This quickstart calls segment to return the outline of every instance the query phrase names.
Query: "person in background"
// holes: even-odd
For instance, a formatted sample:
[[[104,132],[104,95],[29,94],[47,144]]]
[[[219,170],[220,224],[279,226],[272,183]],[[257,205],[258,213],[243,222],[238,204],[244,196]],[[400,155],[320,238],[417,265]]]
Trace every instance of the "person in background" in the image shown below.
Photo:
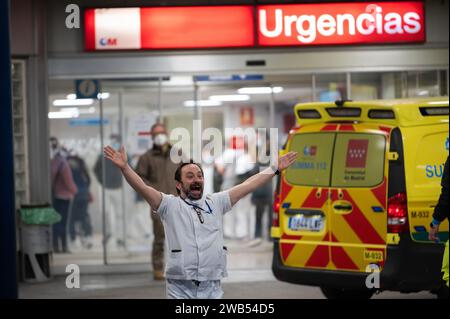
[[[255,216],[255,225],[254,240],[250,241],[249,246],[256,246],[262,243],[263,239],[263,227],[264,217],[267,211],[268,219],[267,225],[268,233],[269,238],[270,236],[271,219],[272,199],[273,189],[271,183],[266,183],[264,186],[260,187],[253,192],[251,196],[251,200],[256,209]],[[260,153],[265,151],[265,156],[267,159],[270,154],[270,141],[267,136],[262,139],[258,137],[257,157],[257,161],[253,172],[256,173],[260,171],[263,165],[262,160],[264,153]],[[265,143],[264,145],[261,143]]]
[[[218,170],[223,177],[222,190],[226,190],[241,183],[249,177],[253,171],[254,167],[254,161],[246,150],[249,150],[248,146],[243,137],[234,136],[230,139],[228,148],[223,153],[220,157],[216,159],[215,163]],[[225,238],[243,240],[250,237],[250,227],[249,216],[251,209],[250,195],[243,199],[235,206],[229,214],[224,215],[224,234]]]
[[[97,159],[94,170],[95,175],[98,181],[105,189],[105,208],[107,219],[107,234],[105,240],[106,243],[111,250],[115,250],[118,248],[124,248],[125,242],[123,236],[123,217],[125,212],[122,211],[121,198],[122,200],[122,176],[120,171],[113,165],[109,161],[105,161],[105,180],[103,180],[102,164],[103,160],[101,153]],[[111,134],[110,137],[111,146],[118,150],[121,142],[121,137],[117,134]]]
[[[74,244],[78,235],[81,241],[82,246],[88,249],[92,248],[92,226],[90,216],[88,210],[89,201],[91,200],[90,188],[91,181],[85,162],[81,157],[72,150],[69,154],[67,160],[71,168],[73,178],[78,190],[73,200],[70,213],[69,225],[70,239]],[[80,231],[76,231],[78,227]]]
[[[170,154],[172,147],[169,142],[168,134],[165,125],[161,123],[157,123],[152,126],[150,131],[153,142],[153,148],[140,156],[135,170],[138,175],[147,185],[160,190],[165,193],[176,195],[176,190],[175,181],[169,177],[173,176],[178,166],[170,160]],[[150,213],[153,225],[153,230],[154,238],[152,248],[152,262],[155,280],[164,280],[164,243],[165,237],[164,228],[160,218],[157,214]]]
[[[55,253],[70,253],[67,240],[68,217],[71,202],[78,190],[73,178],[70,167],[64,155],[65,154],[56,137],[50,137],[50,154],[51,160],[50,164],[51,174],[52,203],[54,208],[61,216],[61,221],[53,225],[53,247]]]
[[[444,166],[443,175],[441,181],[441,193],[437,204],[435,207],[432,221],[430,225],[429,240],[436,242],[439,242],[438,234],[439,232],[439,225],[446,219],[448,219],[449,207],[449,158],[448,156]],[[443,288],[447,290],[442,294],[448,298],[449,278],[449,243],[447,239],[444,253],[442,265],[443,279],[446,287]]]
[[[132,199],[134,206],[131,210],[128,218],[127,219],[127,236],[128,250],[137,250],[141,251],[150,249],[151,244],[152,230],[152,224],[151,220],[148,215],[148,206],[144,198],[137,193],[133,193]],[[129,165],[134,169],[136,169],[139,159],[142,154],[132,154]]]
[[[206,194],[210,194],[214,193],[214,189],[218,185],[214,185],[215,164],[215,160],[213,154],[211,154],[212,148],[211,146],[207,145],[203,148],[202,155],[202,166],[205,176],[205,184],[204,188]]]
[[[296,161],[298,154],[294,152],[290,152],[279,158],[278,163],[251,177],[242,183],[222,192],[204,196],[204,178],[201,166],[193,162],[184,162],[178,166],[173,177],[176,183],[177,196],[166,194],[146,184],[131,168],[128,164],[125,150],[122,145],[119,152],[108,146],[104,150],[105,157],[119,167],[130,186],[144,197],[154,213],[159,215],[163,223],[167,238],[168,258],[165,273],[167,298],[178,299],[222,298],[223,292],[221,285],[221,279],[227,276],[227,249],[224,245],[222,217],[241,199],[270,181],[277,175]],[[171,178],[167,175],[166,180]]]

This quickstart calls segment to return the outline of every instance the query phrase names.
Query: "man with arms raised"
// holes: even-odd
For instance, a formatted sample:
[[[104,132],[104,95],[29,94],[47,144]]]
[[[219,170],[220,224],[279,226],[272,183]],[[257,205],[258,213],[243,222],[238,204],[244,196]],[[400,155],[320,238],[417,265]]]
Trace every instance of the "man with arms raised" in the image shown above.
[[[123,145],[118,152],[108,145],[104,150],[105,157],[113,162],[122,172],[128,183],[150,204],[152,211],[158,214],[163,222],[166,235],[166,246],[168,250],[168,258],[165,272],[167,297],[177,299],[189,299],[206,298],[217,299],[222,297],[221,279],[227,276],[226,266],[227,250],[224,245],[223,234],[222,215],[229,211],[239,200],[271,180],[275,176],[295,162],[298,153],[291,152],[281,157],[278,162],[278,167],[270,167],[226,191],[209,195],[203,195],[203,172],[201,166],[193,162],[180,164],[175,173],[175,179],[178,196],[165,194],[145,184],[141,178],[129,167],[125,150]]]

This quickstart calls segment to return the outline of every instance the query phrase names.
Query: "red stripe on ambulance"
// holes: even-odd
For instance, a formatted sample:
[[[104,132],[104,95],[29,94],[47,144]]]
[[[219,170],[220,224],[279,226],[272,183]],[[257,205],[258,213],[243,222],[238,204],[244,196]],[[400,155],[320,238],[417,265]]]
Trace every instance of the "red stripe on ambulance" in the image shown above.
[[[303,237],[302,236],[296,235],[289,235],[285,233],[284,232],[281,238],[283,239],[292,240],[299,240]]]
[[[329,125],[325,125],[321,130],[322,131],[336,131],[337,127],[337,125],[335,124],[327,124]]]
[[[339,131],[355,131],[354,127],[352,126],[354,125],[348,124],[341,124],[339,127]]]
[[[329,261],[329,250],[327,245],[319,245],[314,251],[310,258],[308,260],[305,266],[308,267],[326,267]]]
[[[378,128],[388,136],[390,135],[392,129],[389,127],[381,126]]]
[[[293,248],[295,247],[295,244],[291,243],[280,243],[280,250],[282,255],[283,261],[286,261]]]
[[[344,199],[349,201],[352,205],[353,209],[352,213],[343,216],[343,217],[355,233],[363,243],[380,244],[385,244],[385,241],[383,240],[364,215],[359,208],[348,192],[344,190]]]
[[[341,247],[332,246],[331,249],[331,257],[332,261],[337,268],[342,269],[350,269],[357,270],[358,268],[357,266],[352,260],[343,248]],[[339,242],[336,237],[332,234],[331,233],[332,241],[335,242]]]
[[[314,250],[305,265],[305,267],[311,266],[314,267],[326,267],[329,261],[329,246],[327,245],[318,245]],[[321,242],[328,241],[329,241],[329,234],[328,231],[322,239]]]
[[[286,182],[284,177],[281,178],[280,193],[280,203],[282,204],[283,202],[286,198],[290,192],[292,190],[293,186],[287,183]]]
[[[302,204],[301,207],[308,208],[322,208],[325,203],[327,199],[327,191],[326,189],[322,189],[320,198],[315,197],[318,190],[317,188],[314,188],[309,194],[305,200]]]
[[[387,193],[386,185],[387,185],[386,181],[386,177],[384,177],[384,179],[383,183],[379,186],[371,190],[374,195],[377,199],[381,206],[385,209],[386,209],[386,191]]]

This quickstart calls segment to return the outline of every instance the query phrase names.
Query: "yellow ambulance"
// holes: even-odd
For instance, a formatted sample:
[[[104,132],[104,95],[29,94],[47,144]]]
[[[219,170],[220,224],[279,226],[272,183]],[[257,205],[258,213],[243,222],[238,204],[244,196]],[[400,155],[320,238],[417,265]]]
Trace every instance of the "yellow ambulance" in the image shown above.
[[[295,111],[298,123],[291,131],[281,153],[295,151],[299,153],[297,161],[280,176],[277,184],[271,233],[274,240],[273,273],[278,280],[305,285],[319,286],[327,298],[369,298],[377,291],[389,290],[407,292],[438,289],[441,284],[441,263],[445,243],[448,238],[448,220],[441,224],[438,243],[428,241],[429,224],[441,190],[440,183],[449,148],[449,103],[448,96],[424,99],[406,99],[363,101],[342,101],[296,104]]]

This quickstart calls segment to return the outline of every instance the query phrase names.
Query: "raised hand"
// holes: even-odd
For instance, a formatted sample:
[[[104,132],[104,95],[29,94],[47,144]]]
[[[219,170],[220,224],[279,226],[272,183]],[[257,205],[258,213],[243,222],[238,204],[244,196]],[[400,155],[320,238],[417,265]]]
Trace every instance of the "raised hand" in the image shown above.
[[[282,171],[287,168],[295,162],[298,157],[298,153],[296,152],[290,152],[279,158],[278,170]]]
[[[108,146],[104,147],[104,157],[112,161],[115,165],[121,169],[125,168],[127,164],[127,157],[124,146],[121,146],[119,151],[114,150],[111,146]]]

